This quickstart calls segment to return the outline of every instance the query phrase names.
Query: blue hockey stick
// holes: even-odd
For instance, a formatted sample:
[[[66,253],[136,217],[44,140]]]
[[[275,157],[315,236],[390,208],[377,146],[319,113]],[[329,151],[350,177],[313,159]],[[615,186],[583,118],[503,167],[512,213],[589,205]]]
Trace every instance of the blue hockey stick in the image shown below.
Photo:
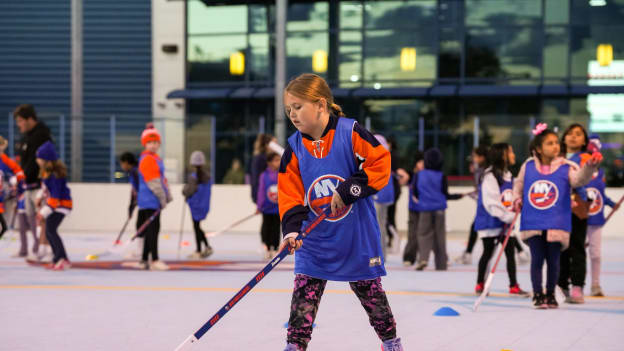
[[[281,262],[287,255],[291,247],[285,246],[275,257],[240,290],[215,314],[199,329],[193,334],[192,334],[174,350],[179,351],[190,350],[207,331],[209,330],[247,294],[259,282],[271,272],[275,266]],[[329,210],[329,206],[324,212],[313,221],[308,224],[296,238],[295,240],[300,240],[304,238],[321,222],[327,217]]]

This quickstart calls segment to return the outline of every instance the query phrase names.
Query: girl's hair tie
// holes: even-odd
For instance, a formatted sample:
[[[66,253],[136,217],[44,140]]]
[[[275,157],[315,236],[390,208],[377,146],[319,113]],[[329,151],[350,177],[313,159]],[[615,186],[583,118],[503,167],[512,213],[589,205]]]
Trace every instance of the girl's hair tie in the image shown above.
[[[538,135],[542,133],[542,132],[548,128],[548,125],[545,123],[539,123],[532,131],[533,135],[537,136]]]

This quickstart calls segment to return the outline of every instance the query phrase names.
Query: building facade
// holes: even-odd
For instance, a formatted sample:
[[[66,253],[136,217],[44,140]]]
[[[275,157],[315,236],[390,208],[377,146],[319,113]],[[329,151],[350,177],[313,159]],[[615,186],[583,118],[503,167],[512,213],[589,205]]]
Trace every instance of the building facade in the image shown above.
[[[608,164],[621,154],[624,125],[624,38],[619,34],[624,27],[624,0],[444,0],[330,1],[289,1],[286,28],[286,79],[305,72],[316,72],[330,83],[336,99],[348,116],[396,141],[400,166],[411,169],[415,151],[439,147],[445,155],[445,172],[455,176],[468,176],[468,157],[473,146],[482,143],[509,142],[515,149],[520,163],[526,157],[531,128],[540,121],[562,130],[572,122],[579,122],[602,137]],[[209,128],[211,119],[216,121],[216,176],[218,182],[235,157],[247,163],[256,133],[264,131],[272,134],[274,125],[275,1],[229,1],[187,0],[186,8],[186,88],[170,92],[169,97],[187,99],[187,132],[197,136]]]

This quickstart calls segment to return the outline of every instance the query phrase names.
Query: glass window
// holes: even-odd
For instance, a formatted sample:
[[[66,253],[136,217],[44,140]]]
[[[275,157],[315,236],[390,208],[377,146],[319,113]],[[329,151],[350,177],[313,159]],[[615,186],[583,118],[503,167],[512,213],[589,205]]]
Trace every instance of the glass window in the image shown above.
[[[360,31],[340,31],[339,58],[339,79],[342,87],[359,85],[362,79],[361,74],[362,46],[362,35]]]
[[[520,1],[514,0],[466,0],[465,4],[466,14],[466,25],[490,26],[497,25],[536,25],[541,23],[541,0],[524,0]]]
[[[340,1],[340,28],[346,29],[351,28],[362,28],[363,12],[363,6],[361,2],[347,1]]]
[[[187,5],[188,21],[188,35],[201,34],[228,33],[243,33],[247,31],[247,6],[242,5],[232,6],[206,6],[203,2],[195,0],[190,0]]]
[[[461,47],[462,47],[460,35],[457,29],[453,27],[440,28],[439,59],[439,78],[459,78],[461,71]]]
[[[571,27],[572,33],[570,46],[571,50],[572,68],[572,76],[580,78],[587,77],[590,62],[597,60],[597,49],[599,44],[611,44],[613,51],[613,57],[614,61],[621,61],[624,56],[624,36],[621,34],[624,29],[624,25],[592,25],[591,27],[583,26],[577,26]],[[582,78],[579,83],[583,82]]]
[[[541,55],[540,38],[540,32],[537,28],[526,27],[522,28],[514,27],[503,27],[501,28],[470,28],[466,40],[467,51],[466,66],[466,76],[474,78],[503,78],[515,80],[525,80],[540,78],[540,59]]]
[[[274,7],[269,5],[259,5],[253,4],[249,5],[250,27],[250,32],[264,32],[273,31],[274,25]]]
[[[436,74],[436,58],[434,50],[434,43],[435,37],[433,28],[422,28],[415,32],[400,30],[370,30],[366,32],[364,60],[365,70],[365,78],[367,85],[373,85],[384,80],[429,80],[419,83],[413,82],[419,85],[430,85]],[[415,48],[415,68],[411,70],[401,70],[401,53],[403,48]]]
[[[571,11],[571,20],[573,24],[587,25],[588,24],[620,24],[624,15],[624,0],[606,0],[600,1],[596,0],[588,1],[571,1],[572,6]]]
[[[543,62],[544,78],[562,78],[567,77],[568,71],[568,32],[567,27],[545,27],[544,34],[545,43],[543,51]]]
[[[288,21],[286,25],[287,31],[300,31],[323,30],[328,29],[328,2],[316,2],[314,3],[293,3],[289,5],[287,15]]]
[[[189,81],[239,81],[244,79],[244,75],[230,75],[230,55],[236,52],[246,52],[247,41],[246,35],[229,35],[189,37],[187,43],[187,49],[189,65]]]
[[[250,53],[247,65],[249,72],[249,79],[252,81],[269,81],[273,79],[271,69],[269,49],[269,34],[250,34],[249,39]]]
[[[436,0],[418,0],[416,1],[365,1],[365,22],[367,28],[385,28],[408,27],[430,27],[435,26]]]
[[[544,22],[547,24],[567,24],[569,20],[569,0],[544,0],[545,4],[545,9]]]
[[[312,60],[314,52],[318,50],[323,50],[328,53],[328,36],[327,32],[293,32],[287,34],[286,44],[287,66],[287,77],[293,77],[306,72],[313,72],[312,67]],[[326,76],[326,72],[314,72],[324,77]]]

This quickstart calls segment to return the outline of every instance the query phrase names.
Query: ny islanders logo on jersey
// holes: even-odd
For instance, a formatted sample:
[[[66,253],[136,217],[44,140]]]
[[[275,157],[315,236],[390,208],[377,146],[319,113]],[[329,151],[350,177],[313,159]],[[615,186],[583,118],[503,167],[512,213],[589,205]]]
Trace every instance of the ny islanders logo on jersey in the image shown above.
[[[266,192],[267,199],[271,202],[273,203],[277,203],[278,199],[278,191],[277,184],[273,184],[269,186]]]
[[[336,175],[323,175],[314,180],[308,189],[306,195],[307,203],[309,207],[316,216],[320,215],[325,209],[329,207],[335,190],[342,181],[343,183],[345,179]],[[339,221],[348,215],[352,208],[352,205],[349,205],[338,211],[337,211],[336,215],[329,215],[325,220],[333,222]]]
[[[535,208],[539,210],[544,210],[548,209],[553,206],[556,202],[559,196],[557,188],[555,184],[549,181],[545,180],[538,180],[530,186],[528,195],[530,204]]]
[[[501,201],[503,205],[507,210],[511,211],[513,208],[513,193],[511,189],[506,189],[502,192],[501,197]]]
[[[603,208],[604,203],[602,195],[598,189],[591,187],[587,188],[586,189],[587,197],[591,202],[588,213],[591,217],[599,213]]]

